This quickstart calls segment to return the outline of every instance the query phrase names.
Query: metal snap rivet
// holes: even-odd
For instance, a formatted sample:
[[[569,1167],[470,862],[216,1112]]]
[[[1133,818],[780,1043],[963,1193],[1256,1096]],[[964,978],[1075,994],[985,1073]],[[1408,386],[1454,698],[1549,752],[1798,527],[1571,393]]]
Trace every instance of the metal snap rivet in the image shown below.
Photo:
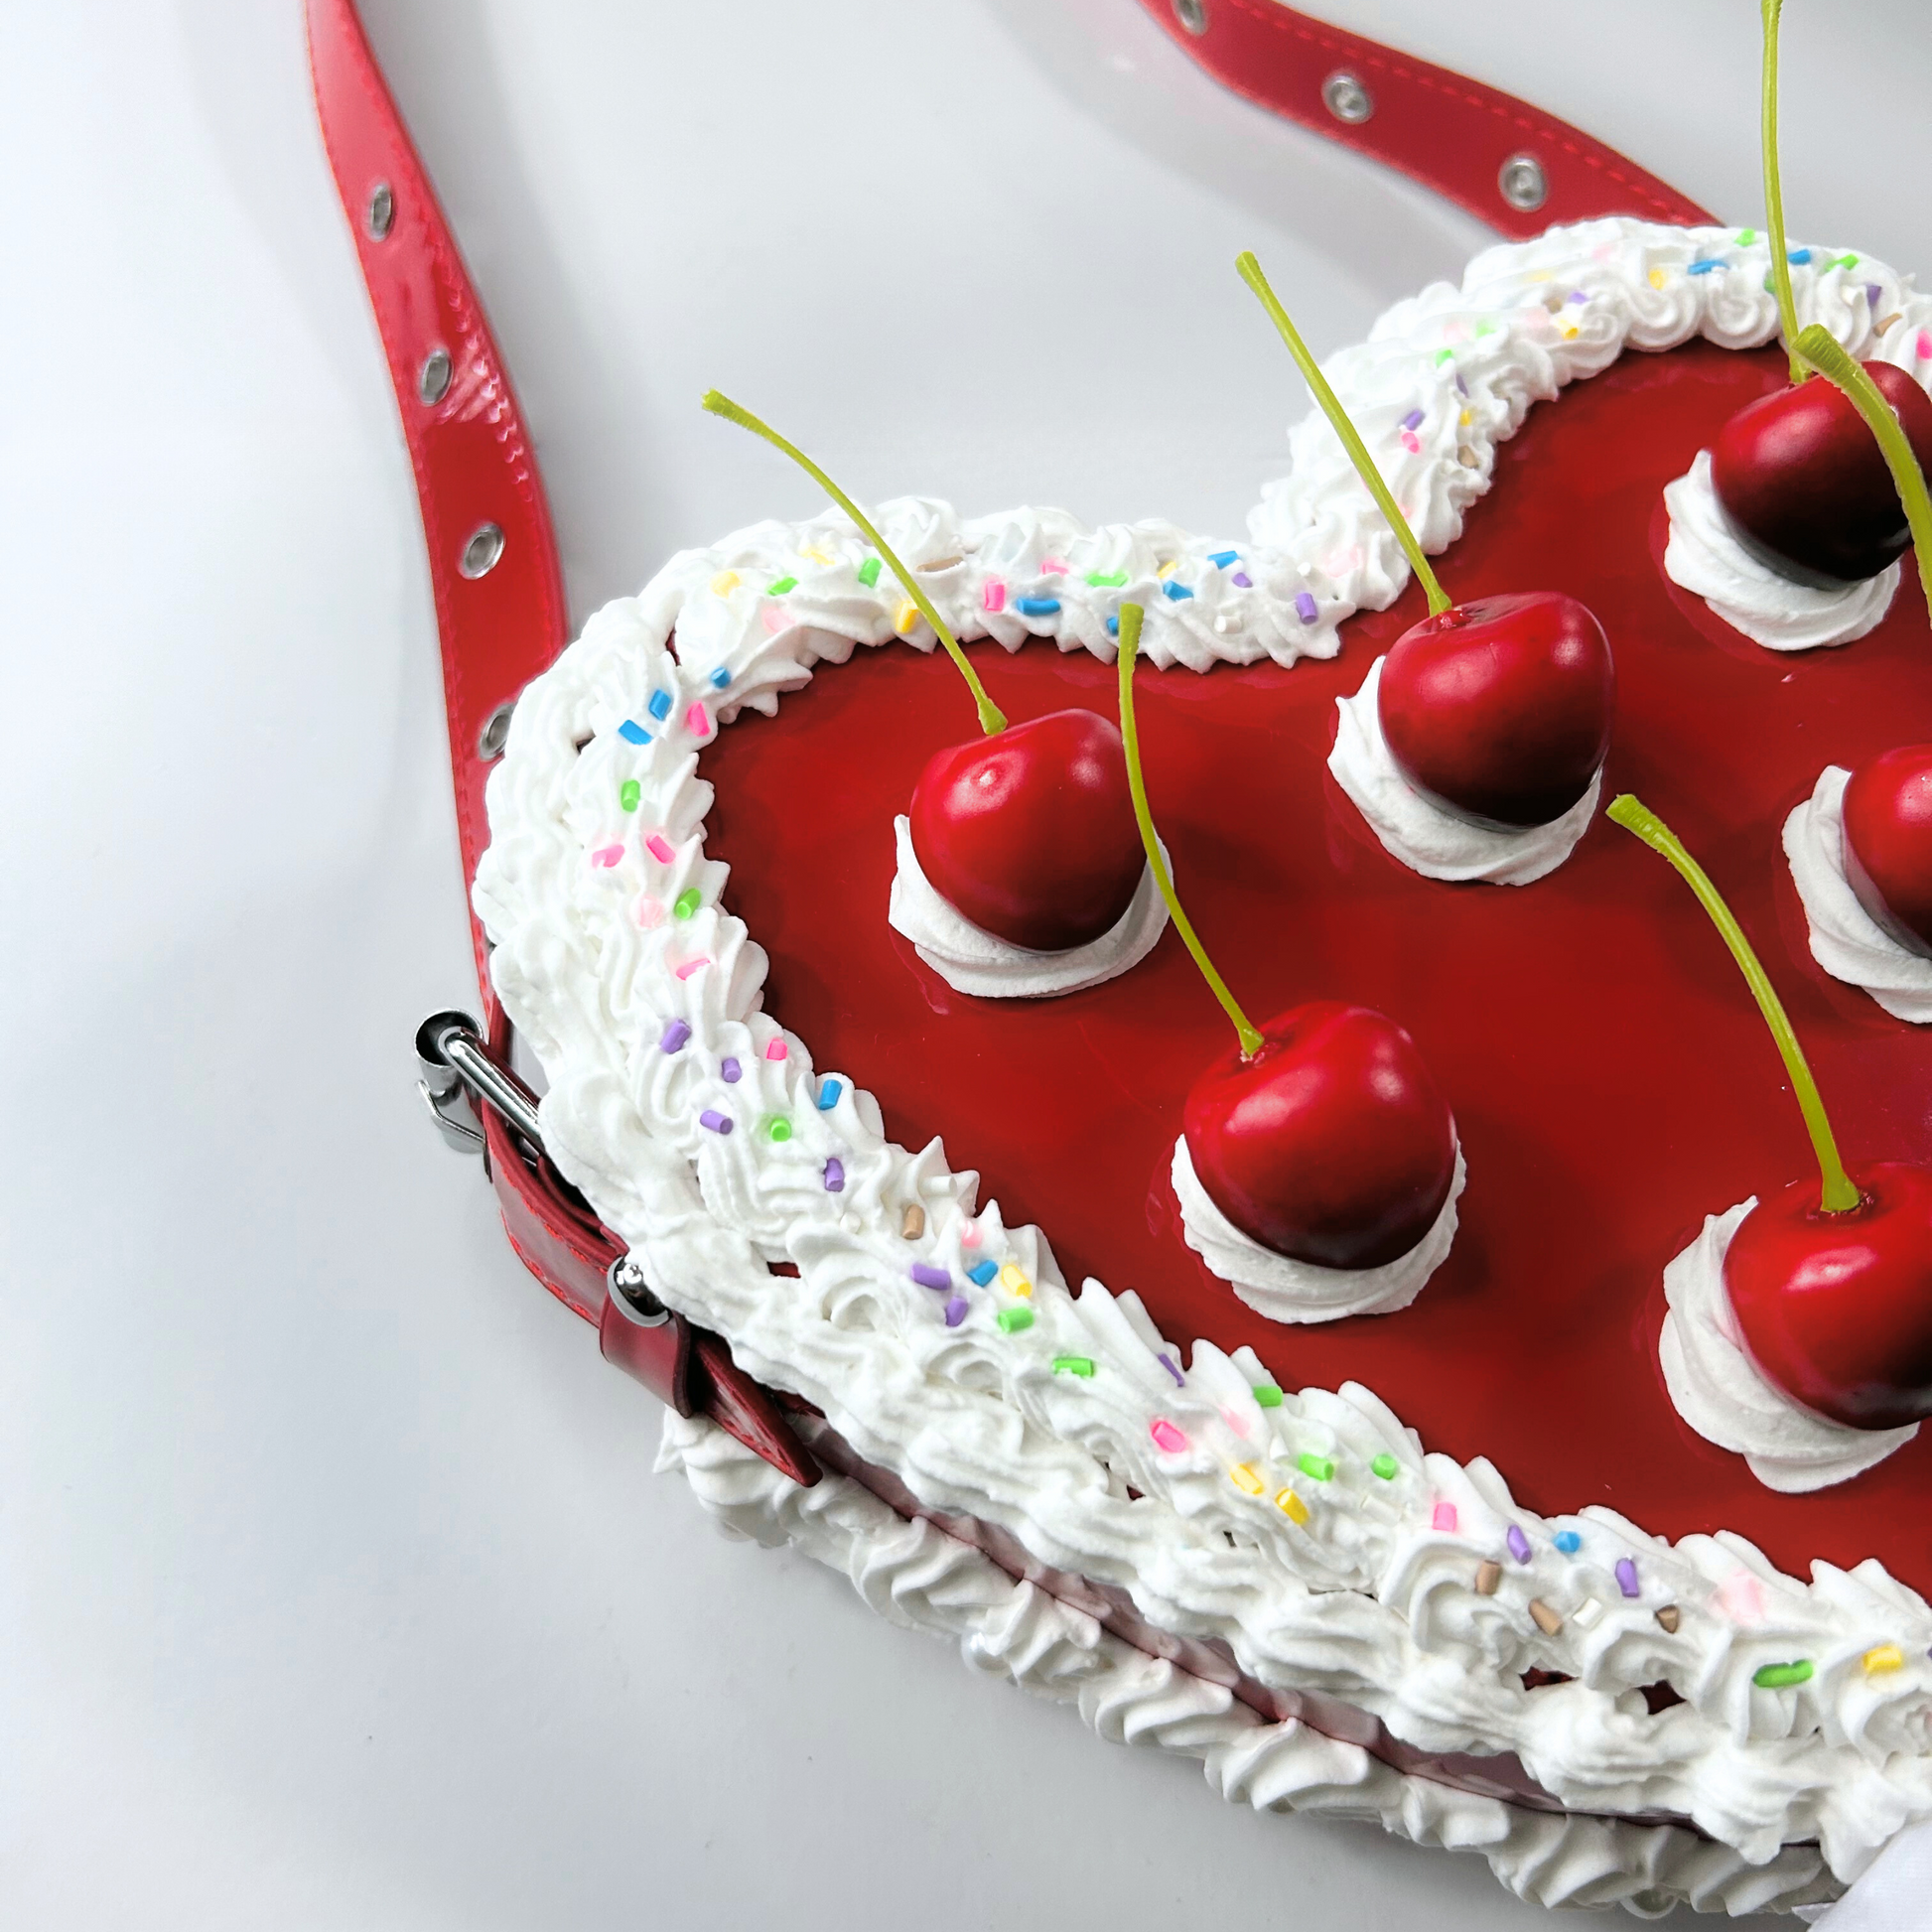
[[[479,737],[478,748],[480,758],[485,761],[492,760],[501,755],[505,747],[514,706],[514,700],[498,706],[487,718]]]
[[[505,540],[502,530],[492,522],[484,522],[470,536],[461,554],[460,569],[465,579],[479,579],[488,573],[498,562],[503,552]]]
[[[395,210],[394,198],[391,188],[386,182],[378,182],[371,192],[366,218],[366,229],[370,239],[379,242],[386,238],[392,228]]]
[[[633,1323],[642,1326],[659,1326],[671,1319],[669,1311],[651,1290],[641,1269],[630,1256],[624,1255],[615,1260],[607,1271],[607,1287],[614,1297],[628,1306]]]
[[[424,404],[433,405],[441,401],[449,389],[453,371],[452,359],[446,349],[439,347],[430,353],[423,363],[419,378],[419,397]]]
[[[1498,182],[1500,193],[1509,207],[1527,212],[1539,208],[1547,199],[1547,182],[1542,165],[1534,156],[1518,152],[1507,159],[1499,170]]]
[[[1325,106],[1336,119],[1346,124],[1359,124],[1369,119],[1374,111],[1373,98],[1356,76],[1345,70],[1336,70],[1322,82],[1321,94]]]
[[[1203,35],[1207,29],[1207,15],[1204,0],[1172,0],[1173,14],[1184,30],[1195,36]]]

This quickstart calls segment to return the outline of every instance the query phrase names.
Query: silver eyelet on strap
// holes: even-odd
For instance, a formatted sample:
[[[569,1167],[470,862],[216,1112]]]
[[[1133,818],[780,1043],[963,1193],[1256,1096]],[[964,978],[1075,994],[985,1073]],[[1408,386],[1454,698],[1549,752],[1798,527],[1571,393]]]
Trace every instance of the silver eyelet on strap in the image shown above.
[[[625,1255],[614,1260],[607,1272],[607,1287],[614,1302],[628,1320],[636,1326],[651,1327],[662,1325],[671,1319],[670,1312],[650,1289],[642,1271],[630,1256]]]
[[[1548,189],[1545,173],[1541,163],[1532,155],[1520,152],[1510,156],[1499,170],[1498,185],[1502,198],[1512,207],[1525,213],[1541,207],[1547,199]]]
[[[514,704],[513,700],[497,707],[487,718],[479,737],[478,750],[479,758],[485,761],[493,760],[501,755],[506,745]]]
[[[423,363],[419,377],[418,391],[420,400],[426,405],[435,405],[442,400],[450,388],[453,372],[452,358],[446,349],[439,347],[430,352]]]
[[[1185,31],[1197,37],[1206,33],[1208,23],[1204,0],[1172,0],[1173,11],[1176,20]]]
[[[387,182],[378,182],[371,191],[366,215],[366,231],[370,239],[377,242],[385,240],[392,228],[395,210],[393,192]]]
[[[473,533],[465,544],[460,560],[461,574],[468,579],[480,579],[488,573],[501,558],[505,544],[504,532],[494,522],[484,522]]]
[[[1335,70],[1322,83],[1321,94],[1324,105],[1339,122],[1352,125],[1366,122],[1374,112],[1373,97],[1357,77],[1347,70]]]

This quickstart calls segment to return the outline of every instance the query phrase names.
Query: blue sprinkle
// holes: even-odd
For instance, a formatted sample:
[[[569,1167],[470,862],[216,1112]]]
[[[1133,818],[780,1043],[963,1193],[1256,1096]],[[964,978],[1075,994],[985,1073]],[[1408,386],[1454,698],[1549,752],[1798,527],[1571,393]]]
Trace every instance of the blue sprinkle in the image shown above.
[[[625,720],[619,727],[619,736],[624,741],[632,745],[643,745],[651,742],[650,734],[633,721]]]
[[[990,1259],[979,1262],[967,1271],[970,1279],[978,1286],[985,1287],[998,1275],[998,1265]]]
[[[1165,595],[1170,599],[1176,602],[1192,599],[1196,593],[1190,588],[1171,580],[1163,586]]]
[[[948,1328],[955,1328],[963,1322],[968,1312],[968,1304],[962,1297],[954,1296],[947,1303],[944,1312],[945,1322]]]
[[[672,699],[668,693],[660,690],[652,693],[647,708],[651,716],[660,722],[667,718],[672,708]]]
[[[1812,252],[1809,247],[1788,251],[1787,262],[1794,265],[1808,265],[1812,259]]]
[[[734,1128],[734,1122],[731,1117],[715,1110],[706,1109],[700,1116],[700,1125],[712,1132],[724,1136],[730,1135]]]
[[[721,1077],[728,1083],[737,1083],[742,1076],[742,1066],[737,1058],[728,1056],[721,1061]]]
[[[842,1163],[837,1157],[827,1159],[823,1173],[823,1182],[825,1190],[829,1192],[841,1192],[845,1184],[845,1173]]]
[[[1572,1531],[1561,1531],[1556,1534],[1553,1540],[1557,1549],[1567,1555],[1573,1555],[1581,1549],[1582,1540],[1579,1534]]]
[[[918,1285],[937,1292],[949,1291],[952,1286],[950,1274],[944,1268],[922,1263],[911,1264],[908,1272],[911,1280]]]
[[[1419,408],[1411,411],[1402,421],[1401,427],[1406,430],[1413,431],[1420,427],[1424,420],[1424,411]]]
[[[731,673],[727,667],[719,666],[710,675],[710,682],[714,688],[721,689],[728,687],[731,681]]]
[[[1234,573],[1231,579],[1232,584],[1238,588],[1245,589],[1252,587],[1252,579],[1243,571]]]
[[[1225,568],[1239,559],[1239,552],[1235,550],[1224,550],[1209,555],[1207,561],[1217,568]]]
[[[843,1083],[835,1079],[828,1079],[821,1085],[816,1104],[820,1111],[829,1111],[836,1105],[843,1091]]]
[[[1527,1538],[1518,1525],[1511,1524],[1507,1532],[1506,1541],[1510,1555],[1518,1564],[1527,1564],[1531,1556],[1531,1547]]]
[[[1725,267],[1725,263],[1721,260],[1713,258],[1706,258],[1695,261],[1688,265],[1686,273],[1695,276],[1703,275]]]
[[[1318,618],[1318,608],[1311,594],[1304,590],[1296,597],[1295,608],[1298,616],[1304,623],[1313,623]]]
[[[660,1037],[660,1049],[670,1054],[681,1050],[691,1037],[691,1028],[683,1019],[674,1019],[667,1024]]]
[[[1045,617],[1058,613],[1061,607],[1059,600],[1053,598],[1026,597],[1016,600],[1015,607],[1020,614],[1029,617]]]
[[[1117,634],[1119,627],[1119,617],[1111,616],[1105,620],[1105,628],[1111,634]]]

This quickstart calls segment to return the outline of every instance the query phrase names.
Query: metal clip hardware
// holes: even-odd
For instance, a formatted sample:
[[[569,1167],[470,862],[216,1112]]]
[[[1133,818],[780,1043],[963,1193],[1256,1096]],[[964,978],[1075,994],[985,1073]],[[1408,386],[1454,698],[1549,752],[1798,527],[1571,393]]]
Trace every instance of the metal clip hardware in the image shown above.
[[[508,1066],[501,1065],[489,1051],[472,1015],[453,1010],[433,1014],[416,1030],[415,1048],[419,1071],[418,1090],[448,1144],[459,1152],[482,1152],[484,1144],[476,1104],[480,1099],[493,1107],[516,1134],[541,1155],[544,1151],[536,1097]]]

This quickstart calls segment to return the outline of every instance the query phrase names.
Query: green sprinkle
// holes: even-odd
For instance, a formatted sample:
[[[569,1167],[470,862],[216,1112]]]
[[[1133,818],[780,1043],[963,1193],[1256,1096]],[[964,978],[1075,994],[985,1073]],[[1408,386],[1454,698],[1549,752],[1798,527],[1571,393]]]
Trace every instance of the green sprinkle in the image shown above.
[[[767,1124],[766,1131],[769,1140],[774,1143],[785,1143],[791,1138],[793,1130],[790,1121],[785,1116],[779,1115],[771,1118]]]
[[[1485,319],[1476,324],[1473,332],[1475,337],[1479,339],[1495,331],[1497,325],[1492,321]]]
[[[1375,1456],[1370,1464],[1371,1471],[1379,1478],[1385,1480],[1393,1480],[1400,1472],[1400,1465],[1396,1457],[1384,1451]]]
[[[1026,1308],[1002,1310],[996,1316],[997,1324],[1003,1333],[1011,1335],[1025,1330],[1033,1325],[1035,1318],[1033,1311]]]
[[[862,565],[858,573],[859,582],[868,587],[876,586],[881,570],[881,559],[873,555]]]
[[[1841,257],[1833,266],[1849,269],[1858,267],[1861,259],[1856,253],[1849,253]]]
[[[1051,1366],[1054,1373],[1062,1373],[1089,1378],[1094,1375],[1095,1365],[1091,1358],[1081,1356],[1063,1355],[1053,1358]]]
[[[1765,1665],[1755,1672],[1753,1682],[1757,1687],[1770,1689],[1790,1687],[1808,1682],[1814,1676],[1814,1664],[1809,1660],[1799,1660],[1788,1663]]]
[[[1280,1408],[1283,1402],[1283,1392],[1278,1386],[1271,1384],[1253,1386],[1252,1393],[1257,1405],[1265,1409]]]
[[[1453,355],[1452,349],[1446,347],[1437,352],[1435,358],[1435,365],[1439,367],[1452,359]]]
[[[1088,573],[1085,580],[1089,586],[1101,588],[1116,588],[1124,586],[1127,581],[1127,574],[1124,570],[1104,573],[1096,571]]]
[[[702,902],[701,893],[693,886],[680,894],[674,902],[673,908],[674,916],[681,921],[691,918]]]
[[[1334,1473],[1335,1464],[1332,1460],[1311,1452],[1305,1452],[1298,1457],[1298,1467],[1312,1479],[1322,1481],[1330,1480]]]
[[[1750,228],[1746,228],[1739,231],[1735,238],[1737,244],[1747,246],[1753,243],[1757,238],[1757,230]]]
[[[634,779],[627,779],[621,784],[620,792],[621,808],[626,813],[634,811],[638,806],[640,798],[640,783]]]
[[[793,575],[785,575],[767,586],[766,595],[778,596],[786,594],[795,588],[798,580]]]

